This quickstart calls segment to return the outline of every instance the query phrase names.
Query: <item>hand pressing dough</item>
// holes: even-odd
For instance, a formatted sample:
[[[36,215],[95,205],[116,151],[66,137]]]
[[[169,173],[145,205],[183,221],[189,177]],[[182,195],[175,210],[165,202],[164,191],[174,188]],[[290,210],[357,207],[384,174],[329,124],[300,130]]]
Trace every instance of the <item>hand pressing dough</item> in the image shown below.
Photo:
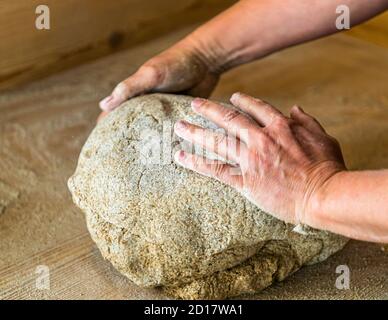
[[[132,99],[111,113],[96,126],[82,149],[76,171],[68,183],[74,202],[85,212],[88,228],[102,255],[122,273],[138,285],[144,287],[162,287],[169,296],[188,299],[219,299],[260,291],[275,281],[280,281],[304,265],[321,261],[342,248],[348,239],[327,232],[308,229],[304,235],[293,231],[295,226],[281,222],[259,209],[230,187],[210,178],[205,177],[176,165],[173,160],[173,154],[180,148],[193,151],[193,147],[173,134],[173,124],[181,119],[216,130],[213,124],[193,113],[190,107],[191,97],[162,94],[151,94]],[[195,152],[204,152],[197,148]]]

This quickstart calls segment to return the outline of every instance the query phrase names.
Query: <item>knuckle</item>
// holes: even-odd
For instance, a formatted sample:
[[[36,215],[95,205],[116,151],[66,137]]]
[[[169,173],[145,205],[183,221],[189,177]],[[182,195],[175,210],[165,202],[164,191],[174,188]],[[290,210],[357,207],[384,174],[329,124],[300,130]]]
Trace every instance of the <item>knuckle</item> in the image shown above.
[[[257,140],[261,142],[264,145],[268,145],[272,140],[271,136],[267,133],[263,133],[265,134],[258,135]]]
[[[192,123],[186,123],[185,128],[186,132],[190,134],[190,135],[194,135],[199,134],[201,133],[199,129],[191,124]]]
[[[121,82],[115,87],[114,92],[117,95],[121,97],[126,98],[127,94],[129,90],[129,87],[125,80]]]
[[[225,172],[225,166],[222,164],[218,163],[213,165],[213,172],[216,177],[223,177]]]
[[[161,69],[153,65],[149,65],[145,64],[146,65],[141,66],[139,70],[139,72],[151,80],[152,82],[156,82],[157,83],[162,81],[163,79],[163,73]]]
[[[201,164],[200,157],[196,156],[191,156],[190,160],[192,168],[195,169],[197,169],[201,167]]]
[[[217,153],[221,151],[220,150],[224,148],[225,140],[225,136],[224,136],[221,134],[213,134],[210,136],[206,136],[205,139],[206,139],[204,144],[207,149],[210,149]]]
[[[273,115],[273,118],[271,124],[275,129],[284,129],[286,127],[290,126],[290,122],[284,117],[279,115]]]
[[[216,134],[214,137],[214,146],[217,147],[225,143],[226,141],[226,136],[222,134]]]
[[[237,118],[241,115],[239,111],[235,110],[229,110],[225,112],[223,116],[223,121],[226,122],[231,122]]]
[[[199,99],[198,106],[199,107],[207,108],[212,107],[212,104],[209,100],[205,99]]]
[[[260,152],[267,152],[271,147],[274,142],[273,138],[271,137],[271,133],[266,130],[263,130],[260,134],[256,135],[254,140],[249,144],[255,149],[260,150]]]
[[[243,141],[249,146],[254,145],[256,145],[256,142],[261,143],[265,138],[266,140],[266,135],[265,131],[268,129],[251,128],[253,129],[246,130],[241,136],[243,137]]]
[[[189,141],[194,140],[200,140],[204,138],[201,136],[201,132],[199,132],[199,130],[190,125],[186,125],[186,126],[182,133],[186,138],[187,139],[189,139]]]
[[[252,101],[253,102],[257,104],[258,105],[265,107],[270,107],[269,103],[261,99],[257,98],[253,98]]]
[[[270,150],[271,146],[274,144],[274,140],[269,136],[267,135],[263,135],[260,140],[260,144],[263,151],[266,153]]]

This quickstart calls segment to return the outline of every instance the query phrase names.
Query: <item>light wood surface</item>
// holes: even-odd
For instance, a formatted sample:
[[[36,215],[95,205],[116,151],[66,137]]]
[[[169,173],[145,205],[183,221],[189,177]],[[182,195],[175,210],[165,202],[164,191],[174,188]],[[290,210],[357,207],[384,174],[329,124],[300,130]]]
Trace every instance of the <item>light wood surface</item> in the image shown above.
[[[11,90],[0,94],[0,298],[103,299],[135,299],[164,298],[159,291],[138,288],[114,270],[108,262],[103,260],[88,234],[83,215],[73,204],[65,183],[74,170],[81,147],[93,127],[98,113],[97,102],[111,90],[113,85],[133,71],[147,58],[170,45],[190,30],[186,29],[151,42],[29,85],[19,90]],[[319,118],[329,132],[338,138],[342,145],[348,166],[353,169],[379,168],[388,167],[388,49],[343,35],[339,35],[290,49],[232,71],[225,75],[213,96],[214,99],[225,100],[235,91],[243,91],[271,102],[285,112],[295,103]],[[259,299],[348,298],[388,299],[388,254],[382,250],[380,245],[352,241],[345,249],[323,263],[303,268],[285,281],[249,298]],[[350,290],[338,290],[335,286],[336,266],[347,264],[351,272]],[[38,265],[47,265],[50,271],[50,290],[38,290],[35,285],[38,276],[35,272]]]
[[[36,0],[11,1],[6,0],[0,0],[0,37],[1,41],[0,58],[0,89],[8,88],[28,81],[48,75],[92,59],[126,48],[143,41],[148,40],[192,23],[205,20],[215,15],[235,1],[229,0],[120,0],[109,1],[105,0],[48,0],[44,1]],[[38,16],[35,12],[36,6],[46,4],[50,10],[50,30],[38,30],[35,26],[35,21]]]

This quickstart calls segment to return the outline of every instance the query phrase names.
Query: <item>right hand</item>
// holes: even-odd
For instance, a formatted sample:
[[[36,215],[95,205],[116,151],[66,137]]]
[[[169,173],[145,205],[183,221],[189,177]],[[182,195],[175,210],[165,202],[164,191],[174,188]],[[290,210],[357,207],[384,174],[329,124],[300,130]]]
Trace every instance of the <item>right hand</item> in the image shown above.
[[[174,46],[149,60],[145,63],[132,75],[118,84],[113,91],[111,95],[107,97],[100,102],[100,107],[104,112],[109,112],[116,108],[129,98],[149,92],[169,92],[182,93],[197,97],[202,97],[207,98],[211,93],[217,84],[219,78],[219,74],[210,70],[206,57],[200,50],[194,49],[192,45],[182,41]]]
[[[298,107],[292,107],[289,118],[271,105],[261,100],[239,93],[232,96],[231,102],[238,109],[231,109],[217,103],[202,99],[193,99],[192,106],[194,111],[226,130],[226,134],[211,131],[184,121],[179,121],[175,126],[175,131],[178,136],[211,152],[231,161],[233,165],[220,161],[213,161],[199,155],[178,151],[175,159],[180,165],[208,177],[212,177],[233,187],[259,207],[283,221],[295,224],[303,223],[315,227],[322,228],[317,222],[316,212],[321,212],[319,204],[329,182],[346,172],[346,168],[339,143],[332,137],[328,135],[318,121]]]

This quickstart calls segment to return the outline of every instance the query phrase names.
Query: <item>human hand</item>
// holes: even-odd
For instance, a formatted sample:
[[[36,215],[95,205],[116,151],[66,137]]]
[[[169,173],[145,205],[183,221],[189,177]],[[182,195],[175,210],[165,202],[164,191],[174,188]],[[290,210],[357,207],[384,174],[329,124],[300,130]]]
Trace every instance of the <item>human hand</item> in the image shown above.
[[[219,76],[214,68],[214,64],[209,61],[209,54],[203,49],[199,49],[199,45],[196,45],[194,40],[187,39],[177,44],[171,48],[152,58],[145,63],[132,75],[117,85],[110,96],[107,97],[100,102],[100,107],[103,111],[108,112],[113,110],[126,100],[134,96],[150,92],[177,92],[195,96],[208,97],[216,86]]]
[[[236,165],[220,161],[211,161],[198,155],[189,154],[181,150],[175,154],[176,163],[204,175],[215,178],[235,188],[255,204],[267,212],[284,221],[295,224],[302,223],[309,224],[311,204],[325,184],[339,172],[346,170],[341,150],[338,142],[326,133],[318,121],[296,106],[292,108],[288,118],[275,108],[267,103],[244,94],[234,94],[230,102],[239,109],[231,109],[210,101],[197,98],[192,103],[193,110],[227,131],[226,135],[207,130],[184,121],[177,122],[175,126],[175,134],[216,154]]]

